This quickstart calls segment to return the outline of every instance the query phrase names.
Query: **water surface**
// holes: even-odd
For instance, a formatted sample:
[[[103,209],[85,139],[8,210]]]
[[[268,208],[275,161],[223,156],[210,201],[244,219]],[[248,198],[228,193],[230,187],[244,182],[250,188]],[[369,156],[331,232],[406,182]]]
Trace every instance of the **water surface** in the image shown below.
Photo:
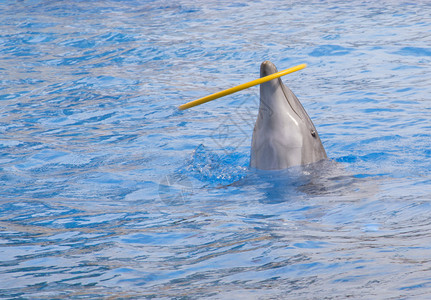
[[[431,5],[427,2],[384,1],[377,3],[365,1],[253,1],[249,2],[209,1],[200,4],[193,1],[10,1],[0,3],[0,296],[6,299],[98,298],[269,299],[373,299],[426,298],[431,291],[430,253],[431,229],[431,125],[431,66]],[[296,94],[313,120],[331,160],[307,168],[262,173],[248,168],[251,136],[258,105],[258,87],[179,113],[177,105],[258,77],[260,62],[269,59],[282,69],[305,62],[309,68],[282,78]]]

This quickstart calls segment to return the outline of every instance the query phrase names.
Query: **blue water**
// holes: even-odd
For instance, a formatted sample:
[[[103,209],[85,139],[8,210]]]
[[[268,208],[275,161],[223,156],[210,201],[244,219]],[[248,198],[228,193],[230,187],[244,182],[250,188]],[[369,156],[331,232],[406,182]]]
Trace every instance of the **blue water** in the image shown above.
[[[264,1],[94,1],[0,0],[0,299],[107,298],[222,299],[426,299],[431,293],[431,4],[427,1]],[[177,105],[259,77],[260,62],[270,59],[280,70],[305,62],[309,67],[282,79],[295,92],[313,120],[331,160],[308,167],[272,172],[259,172],[248,168],[251,137],[259,100],[258,86],[180,113]]]

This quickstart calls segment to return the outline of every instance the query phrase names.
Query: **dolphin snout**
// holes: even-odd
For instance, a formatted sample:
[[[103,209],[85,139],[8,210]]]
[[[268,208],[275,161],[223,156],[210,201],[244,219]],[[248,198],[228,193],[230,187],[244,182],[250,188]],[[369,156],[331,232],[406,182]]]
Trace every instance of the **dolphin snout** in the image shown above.
[[[262,77],[270,75],[274,73],[278,72],[276,67],[272,62],[268,61],[264,61],[261,65],[260,70],[260,76]]]

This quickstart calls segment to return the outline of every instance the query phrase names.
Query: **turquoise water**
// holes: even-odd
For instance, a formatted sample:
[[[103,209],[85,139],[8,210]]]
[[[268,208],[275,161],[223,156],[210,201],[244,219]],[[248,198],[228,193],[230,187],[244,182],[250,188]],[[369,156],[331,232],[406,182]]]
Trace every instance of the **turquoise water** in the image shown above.
[[[212,299],[425,299],[431,292],[431,83],[431,6],[430,2],[306,1],[204,1],[20,1],[0,1],[0,299],[118,298]],[[261,61],[270,59],[280,70],[305,62],[309,67],[282,79],[296,93],[314,122],[331,160],[308,167],[274,172],[260,172],[248,169],[251,135],[257,113],[259,94],[258,86],[180,113],[176,107],[193,99],[257,78]]]

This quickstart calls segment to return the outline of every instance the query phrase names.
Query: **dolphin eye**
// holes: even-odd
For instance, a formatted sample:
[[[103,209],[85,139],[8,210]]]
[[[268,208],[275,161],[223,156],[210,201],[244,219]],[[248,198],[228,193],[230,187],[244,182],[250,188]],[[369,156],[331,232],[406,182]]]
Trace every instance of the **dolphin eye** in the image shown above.
[[[316,131],[315,130],[311,130],[311,135],[314,137],[316,137]]]

